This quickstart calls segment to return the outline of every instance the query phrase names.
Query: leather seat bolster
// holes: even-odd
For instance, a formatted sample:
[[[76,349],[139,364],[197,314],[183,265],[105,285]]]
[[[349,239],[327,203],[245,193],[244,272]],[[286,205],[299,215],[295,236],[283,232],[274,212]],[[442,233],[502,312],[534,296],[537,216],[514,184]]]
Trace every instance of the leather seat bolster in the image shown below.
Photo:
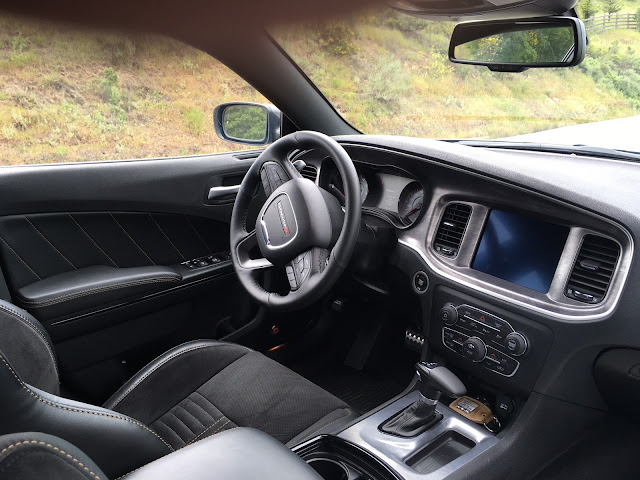
[[[23,380],[25,382],[50,393],[59,394],[59,380],[57,363],[52,341],[44,328],[32,315],[8,302],[0,300],[0,349],[6,357],[12,359],[12,366]]]
[[[82,451],[68,442],[57,437],[39,432],[19,432],[0,436],[0,471],[4,477],[13,480],[31,480],[35,478],[45,478],[49,480],[108,480],[106,476],[96,464]]]
[[[171,446],[153,430],[135,419],[101,408],[55,396],[35,388],[23,382],[4,356],[0,352],[0,409],[3,413],[3,420],[0,424],[0,435],[20,431],[37,431],[61,437],[74,444],[92,458],[105,473],[114,478],[167,454],[173,450]]]
[[[304,461],[270,436],[252,428],[239,428],[223,432],[195,443],[139,469],[126,476],[124,480],[173,480],[177,478],[186,478],[193,480],[321,480],[320,476]]]
[[[133,417],[148,425],[154,421],[192,393],[208,380],[233,362],[252,351],[251,349],[235,344],[209,340],[202,340],[184,343],[168,351],[147,365],[128,381],[103,404],[104,408],[117,411]]]

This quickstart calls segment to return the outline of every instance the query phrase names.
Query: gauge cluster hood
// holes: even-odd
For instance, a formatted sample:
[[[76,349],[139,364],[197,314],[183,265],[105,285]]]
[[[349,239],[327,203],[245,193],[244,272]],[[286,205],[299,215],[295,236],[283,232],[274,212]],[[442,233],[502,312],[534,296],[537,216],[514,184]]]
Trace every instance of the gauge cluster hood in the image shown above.
[[[437,0],[390,0],[386,2],[393,8],[407,14],[423,18],[462,20],[472,20],[476,17],[483,20],[507,18],[548,16],[563,14],[575,6],[578,0]]]

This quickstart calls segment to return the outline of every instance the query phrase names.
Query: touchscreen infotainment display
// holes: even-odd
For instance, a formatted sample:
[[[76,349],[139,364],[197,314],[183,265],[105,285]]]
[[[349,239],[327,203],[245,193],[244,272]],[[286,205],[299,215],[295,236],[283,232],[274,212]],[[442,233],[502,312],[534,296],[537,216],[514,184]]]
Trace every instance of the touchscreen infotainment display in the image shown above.
[[[543,293],[548,292],[569,232],[569,228],[520,215],[497,210],[491,210],[479,246],[472,264],[472,268],[488,274]]]

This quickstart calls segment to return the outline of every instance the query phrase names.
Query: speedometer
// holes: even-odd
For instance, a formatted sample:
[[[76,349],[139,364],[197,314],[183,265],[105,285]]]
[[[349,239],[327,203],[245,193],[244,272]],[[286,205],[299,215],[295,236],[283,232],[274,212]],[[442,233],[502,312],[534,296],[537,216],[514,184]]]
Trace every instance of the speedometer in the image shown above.
[[[417,182],[410,182],[403,190],[400,195],[398,205],[398,213],[401,221],[406,225],[412,225],[417,219],[422,209],[424,198],[424,190],[421,184]]]

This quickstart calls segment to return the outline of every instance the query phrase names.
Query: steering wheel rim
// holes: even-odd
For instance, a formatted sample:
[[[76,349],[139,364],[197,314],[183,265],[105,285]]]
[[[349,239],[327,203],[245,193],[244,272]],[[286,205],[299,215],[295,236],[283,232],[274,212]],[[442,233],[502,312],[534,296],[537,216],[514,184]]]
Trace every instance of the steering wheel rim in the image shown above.
[[[299,131],[281,138],[268,147],[254,162],[245,176],[237,194],[232,213],[230,231],[231,259],[240,282],[254,300],[270,309],[282,311],[302,308],[319,299],[331,289],[346,267],[355,247],[360,228],[361,211],[358,175],[351,159],[343,147],[330,137],[314,131]],[[343,210],[336,198],[301,175],[288,159],[293,150],[319,149],[333,159],[342,177],[345,191],[345,205]],[[288,294],[283,295],[265,290],[258,281],[258,271],[282,265],[286,267],[291,289]],[[266,191],[267,199],[260,210],[255,228],[248,232],[246,222],[250,204],[260,183],[265,190],[270,187],[274,178],[284,182],[271,192]],[[250,258],[249,251],[257,245],[263,258]],[[291,278],[293,269],[294,284],[300,279],[300,285],[294,288]]]

